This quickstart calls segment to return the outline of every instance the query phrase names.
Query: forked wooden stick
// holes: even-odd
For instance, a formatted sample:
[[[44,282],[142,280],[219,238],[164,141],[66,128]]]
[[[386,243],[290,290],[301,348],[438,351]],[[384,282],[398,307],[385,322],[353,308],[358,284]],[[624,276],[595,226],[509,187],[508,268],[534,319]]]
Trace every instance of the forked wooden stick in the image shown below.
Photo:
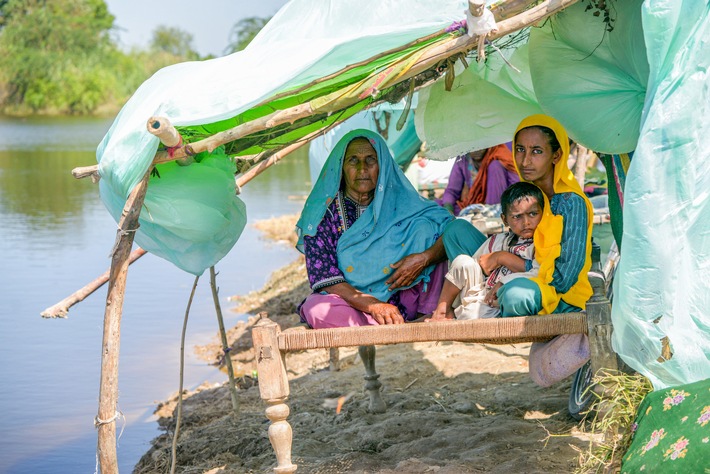
[[[129,256],[136,231],[139,225],[139,216],[144,200],[150,175],[149,169],[142,179],[132,190],[124,206],[118,228],[115,247],[112,252],[112,261],[110,270],[109,285],[106,301],[103,328],[101,370],[98,414],[95,419],[95,425],[98,431],[97,459],[102,474],[118,474],[116,443],[116,420],[122,416],[118,409],[118,371],[120,340],[120,330]]]
[[[70,308],[77,303],[82,301],[102,286],[109,280],[110,270],[108,270],[91,282],[54,305],[47,308],[41,312],[41,316],[45,318],[66,318]],[[129,259],[129,265],[147,253],[143,248],[137,248],[131,252]]]

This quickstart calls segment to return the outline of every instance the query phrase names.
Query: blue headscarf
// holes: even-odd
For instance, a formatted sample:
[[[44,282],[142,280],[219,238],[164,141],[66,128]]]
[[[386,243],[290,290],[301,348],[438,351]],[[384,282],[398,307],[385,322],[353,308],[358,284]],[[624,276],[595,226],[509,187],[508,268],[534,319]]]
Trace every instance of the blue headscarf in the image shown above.
[[[379,175],[374,197],[367,209],[339,239],[337,247],[338,265],[348,283],[357,289],[386,302],[392,295],[385,282],[394,270],[389,266],[408,255],[426,250],[442,235],[444,227],[453,217],[448,211],[421,196],[403,174],[394,160],[384,139],[377,133],[363,129],[352,131],[343,136],[330,154],[321,171],[320,175],[307,200],[300,218],[296,225],[298,236],[297,249],[303,253],[303,235],[313,236],[325,214],[340,188],[344,155],[348,144],[355,138],[362,137],[369,140],[376,152],[379,160]],[[434,266],[429,266],[411,285],[427,279]]]

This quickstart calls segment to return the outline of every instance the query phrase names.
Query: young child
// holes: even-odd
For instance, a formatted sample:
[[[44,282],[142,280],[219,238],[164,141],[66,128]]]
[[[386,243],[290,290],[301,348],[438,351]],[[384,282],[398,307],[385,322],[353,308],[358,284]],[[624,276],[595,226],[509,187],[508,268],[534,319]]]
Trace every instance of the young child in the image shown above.
[[[429,320],[491,318],[499,315],[496,292],[502,285],[514,278],[536,276],[539,266],[534,259],[533,235],[542,217],[544,202],[542,191],[531,182],[518,182],[508,187],[501,196],[501,220],[509,227],[509,231],[493,235],[483,243],[473,256],[459,255],[451,264],[444,283],[436,309]],[[457,299],[461,302],[457,307],[453,307]]]

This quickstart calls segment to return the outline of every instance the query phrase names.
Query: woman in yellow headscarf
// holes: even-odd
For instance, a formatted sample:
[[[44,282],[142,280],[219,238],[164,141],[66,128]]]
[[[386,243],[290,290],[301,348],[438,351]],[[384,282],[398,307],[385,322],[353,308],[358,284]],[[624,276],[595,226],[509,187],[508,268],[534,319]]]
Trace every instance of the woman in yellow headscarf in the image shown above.
[[[547,115],[534,115],[526,118],[517,126],[513,143],[513,152],[516,168],[521,179],[537,185],[543,192],[545,202],[542,219],[534,234],[535,259],[540,265],[538,277],[515,279],[503,285],[496,294],[502,317],[583,311],[592,292],[587,273],[591,266],[591,236],[593,208],[568,167],[569,140],[566,132],[560,123]],[[588,339],[586,335],[563,335],[545,343],[535,343],[531,348],[529,363],[531,378],[540,385],[548,386],[572,374],[589,359]],[[473,255],[481,241],[479,232],[465,220],[457,219],[447,225],[442,237],[437,244],[423,253],[408,257],[399,263],[393,280],[413,268],[414,259],[423,255],[436,255],[435,262],[447,256],[450,262],[460,254]],[[532,261],[528,261],[525,268],[532,267]]]
[[[583,311],[592,291],[587,274],[591,266],[591,236],[593,208],[568,167],[569,141],[567,134],[561,124],[551,117],[538,114],[525,118],[518,126],[514,135],[513,150],[515,165],[521,180],[533,183],[542,190],[545,200],[543,217],[535,232],[534,239],[536,254],[535,258],[540,265],[538,277],[529,279],[515,279],[502,287],[497,294],[502,317]],[[414,261],[425,253],[432,261],[437,262],[446,258],[451,261],[460,254],[473,255],[482,241],[481,234],[466,220],[457,219],[448,224],[437,244],[423,253],[409,256],[396,265],[397,270],[391,280],[418,269]],[[406,285],[411,278],[401,277]]]
[[[568,167],[569,141],[564,128],[554,119],[545,115],[533,115],[523,120],[516,129],[513,145],[513,150],[516,167],[522,180],[532,182],[544,192],[545,202],[543,218],[535,233],[534,240],[537,260],[540,265],[538,277],[529,280],[521,279],[499,292],[498,296],[503,316],[560,313],[584,310],[592,291],[587,274],[591,266],[591,234],[593,211],[590,203]]]
[[[591,266],[591,243],[593,208],[568,167],[569,142],[567,133],[559,122],[547,115],[533,115],[523,120],[516,129],[513,144],[514,160],[521,180],[532,182],[542,190],[545,200],[543,217],[534,234],[535,258],[540,265],[538,276],[530,279],[520,278],[503,285],[497,295],[503,317],[583,311],[592,293],[588,272]],[[546,343],[535,343],[531,348],[529,362],[531,378],[540,385],[548,386],[574,373],[589,357],[588,338],[584,335],[562,335]]]

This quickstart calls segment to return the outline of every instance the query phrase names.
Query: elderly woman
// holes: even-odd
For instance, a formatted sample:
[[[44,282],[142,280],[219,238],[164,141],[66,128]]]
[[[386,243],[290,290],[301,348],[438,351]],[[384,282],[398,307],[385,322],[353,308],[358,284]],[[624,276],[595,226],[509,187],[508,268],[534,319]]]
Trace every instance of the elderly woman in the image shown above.
[[[438,259],[435,265],[420,257],[417,261],[416,273],[405,284],[392,278],[392,272],[401,264],[400,259],[410,254],[419,254],[435,244],[452,218],[447,211],[420,196],[401,172],[382,137],[368,130],[355,130],[345,135],[334,148],[324,166],[319,178],[307,200],[297,226],[299,237],[297,248],[305,254],[307,272],[313,292],[299,307],[302,320],[314,328],[319,328],[387,324],[398,324],[415,319],[434,310],[446,271],[444,259]]]

